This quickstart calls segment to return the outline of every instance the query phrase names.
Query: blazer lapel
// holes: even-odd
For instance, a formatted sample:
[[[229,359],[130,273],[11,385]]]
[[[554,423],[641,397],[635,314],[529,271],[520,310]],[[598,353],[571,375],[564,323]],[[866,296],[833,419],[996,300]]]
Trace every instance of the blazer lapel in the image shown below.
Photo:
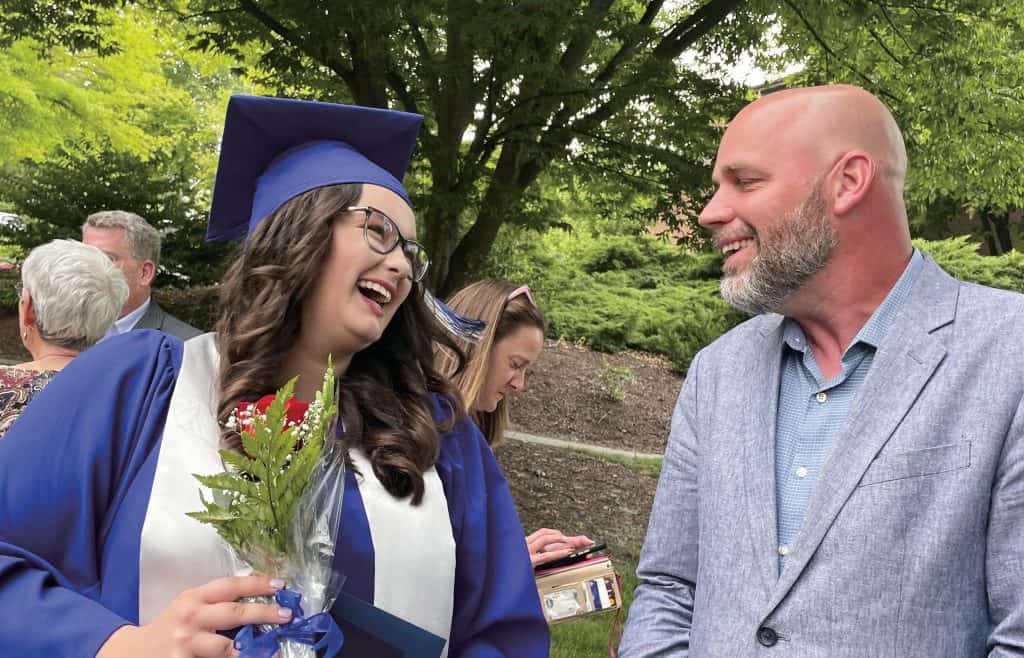
[[[775,440],[782,343],[782,319],[780,315],[778,322],[766,324],[762,331],[762,342],[756,346],[752,372],[747,387],[747,416],[744,424],[748,432],[744,445],[744,475],[747,522],[749,528],[755,564],[768,596],[773,592],[778,577],[776,501],[775,486]]]
[[[831,450],[807,507],[804,523],[789,559],[776,584],[768,611],[774,609],[786,595],[813,556],[825,535],[868,467],[884,446],[947,354],[944,345],[930,333],[954,320],[959,283],[944,273],[928,256],[908,299],[876,354],[869,373],[863,383],[843,428],[834,436]]]
[[[164,312],[154,299],[151,298],[149,306],[144,314],[132,329],[162,329],[164,316]]]

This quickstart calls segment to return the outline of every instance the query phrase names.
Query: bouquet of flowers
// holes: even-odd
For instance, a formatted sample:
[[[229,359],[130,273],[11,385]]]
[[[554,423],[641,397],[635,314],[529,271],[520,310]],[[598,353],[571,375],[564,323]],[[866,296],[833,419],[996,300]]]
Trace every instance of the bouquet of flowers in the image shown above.
[[[226,425],[240,434],[243,452],[219,451],[227,471],[213,475],[195,475],[198,481],[212,491],[212,500],[201,494],[205,510],[188,514],[193,518],[213,526],[231,548],[235,574],[253,572],[283,579],[288,586],[274,596],[278,604],[292,609],[292,621],[277,627],[242,628],[234,642],[242,658],[315,658],[317,650],[325,649],[327,658],[337,655],[343,640],[340,630],[328,612],[342,587],[332,568],[344,489],[344,452],[334,439],[337,410],[334,374],[330,362],[315,400],[309,404],[294,399],[295,377],[276,393],[254,403],[240,402]]]

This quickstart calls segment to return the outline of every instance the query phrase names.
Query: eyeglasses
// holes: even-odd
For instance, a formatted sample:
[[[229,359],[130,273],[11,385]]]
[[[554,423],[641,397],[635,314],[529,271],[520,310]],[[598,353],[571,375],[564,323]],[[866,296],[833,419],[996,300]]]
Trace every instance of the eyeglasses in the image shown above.
[[[364,212],[363,235],[368,246],[374,251],[380,254],[388,254],[400,245],[411,267],[411,277],[414,282],[418,282],[425,276],[430,262],[425,249],[420,243],[403,237],[396,223],[384,213],[377,209],[367,206],[351,206],[344,209],[348,212]]]

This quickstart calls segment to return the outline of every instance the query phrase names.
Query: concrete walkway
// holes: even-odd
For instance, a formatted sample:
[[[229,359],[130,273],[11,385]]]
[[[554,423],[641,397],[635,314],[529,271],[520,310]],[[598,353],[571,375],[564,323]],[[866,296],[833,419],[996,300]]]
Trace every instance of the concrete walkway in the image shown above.
[[[598,445],[535,435],[517,431],[508,430],[504,433],[506,438],[524,442],[547,446],[628,458],[661,460],[664,455],[656,453],[645,453],[632,450],[617,449]]]

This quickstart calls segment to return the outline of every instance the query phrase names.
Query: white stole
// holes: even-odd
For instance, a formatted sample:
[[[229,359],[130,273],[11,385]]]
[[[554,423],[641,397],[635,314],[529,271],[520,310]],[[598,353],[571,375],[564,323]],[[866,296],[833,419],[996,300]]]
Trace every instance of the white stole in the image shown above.
[[[214,528],[188,517],[185,513],[203,510],[199,494],[201,486],[192,474],[214,474],[224,471],[224,466],[218,454],[220,435],[216,414],[218,357],[213,334],[206,334],[185,342],[183,360],[171,399],[158,456],[150,498],[142,531],[139,556],[139,624],[153,621],[181,591],[202,585],[211,580],[231,574],[227,556],[228,549]],[[204,494],[209,500],[212,493],[204,488]]]
[[[397,499],[388,492],[374,475],[369,460],[361,450],[352,450],[351,457],[359,472],[359,488],[371,534],[374,552],[374,606],[449,640],[454,604],[455,562],[455,545],[448,508],[441,481],[434,466],[424,473],[425,494],[419,506],[411,506],[408,498]],[[447,644],[441,658],[447,655]]]

